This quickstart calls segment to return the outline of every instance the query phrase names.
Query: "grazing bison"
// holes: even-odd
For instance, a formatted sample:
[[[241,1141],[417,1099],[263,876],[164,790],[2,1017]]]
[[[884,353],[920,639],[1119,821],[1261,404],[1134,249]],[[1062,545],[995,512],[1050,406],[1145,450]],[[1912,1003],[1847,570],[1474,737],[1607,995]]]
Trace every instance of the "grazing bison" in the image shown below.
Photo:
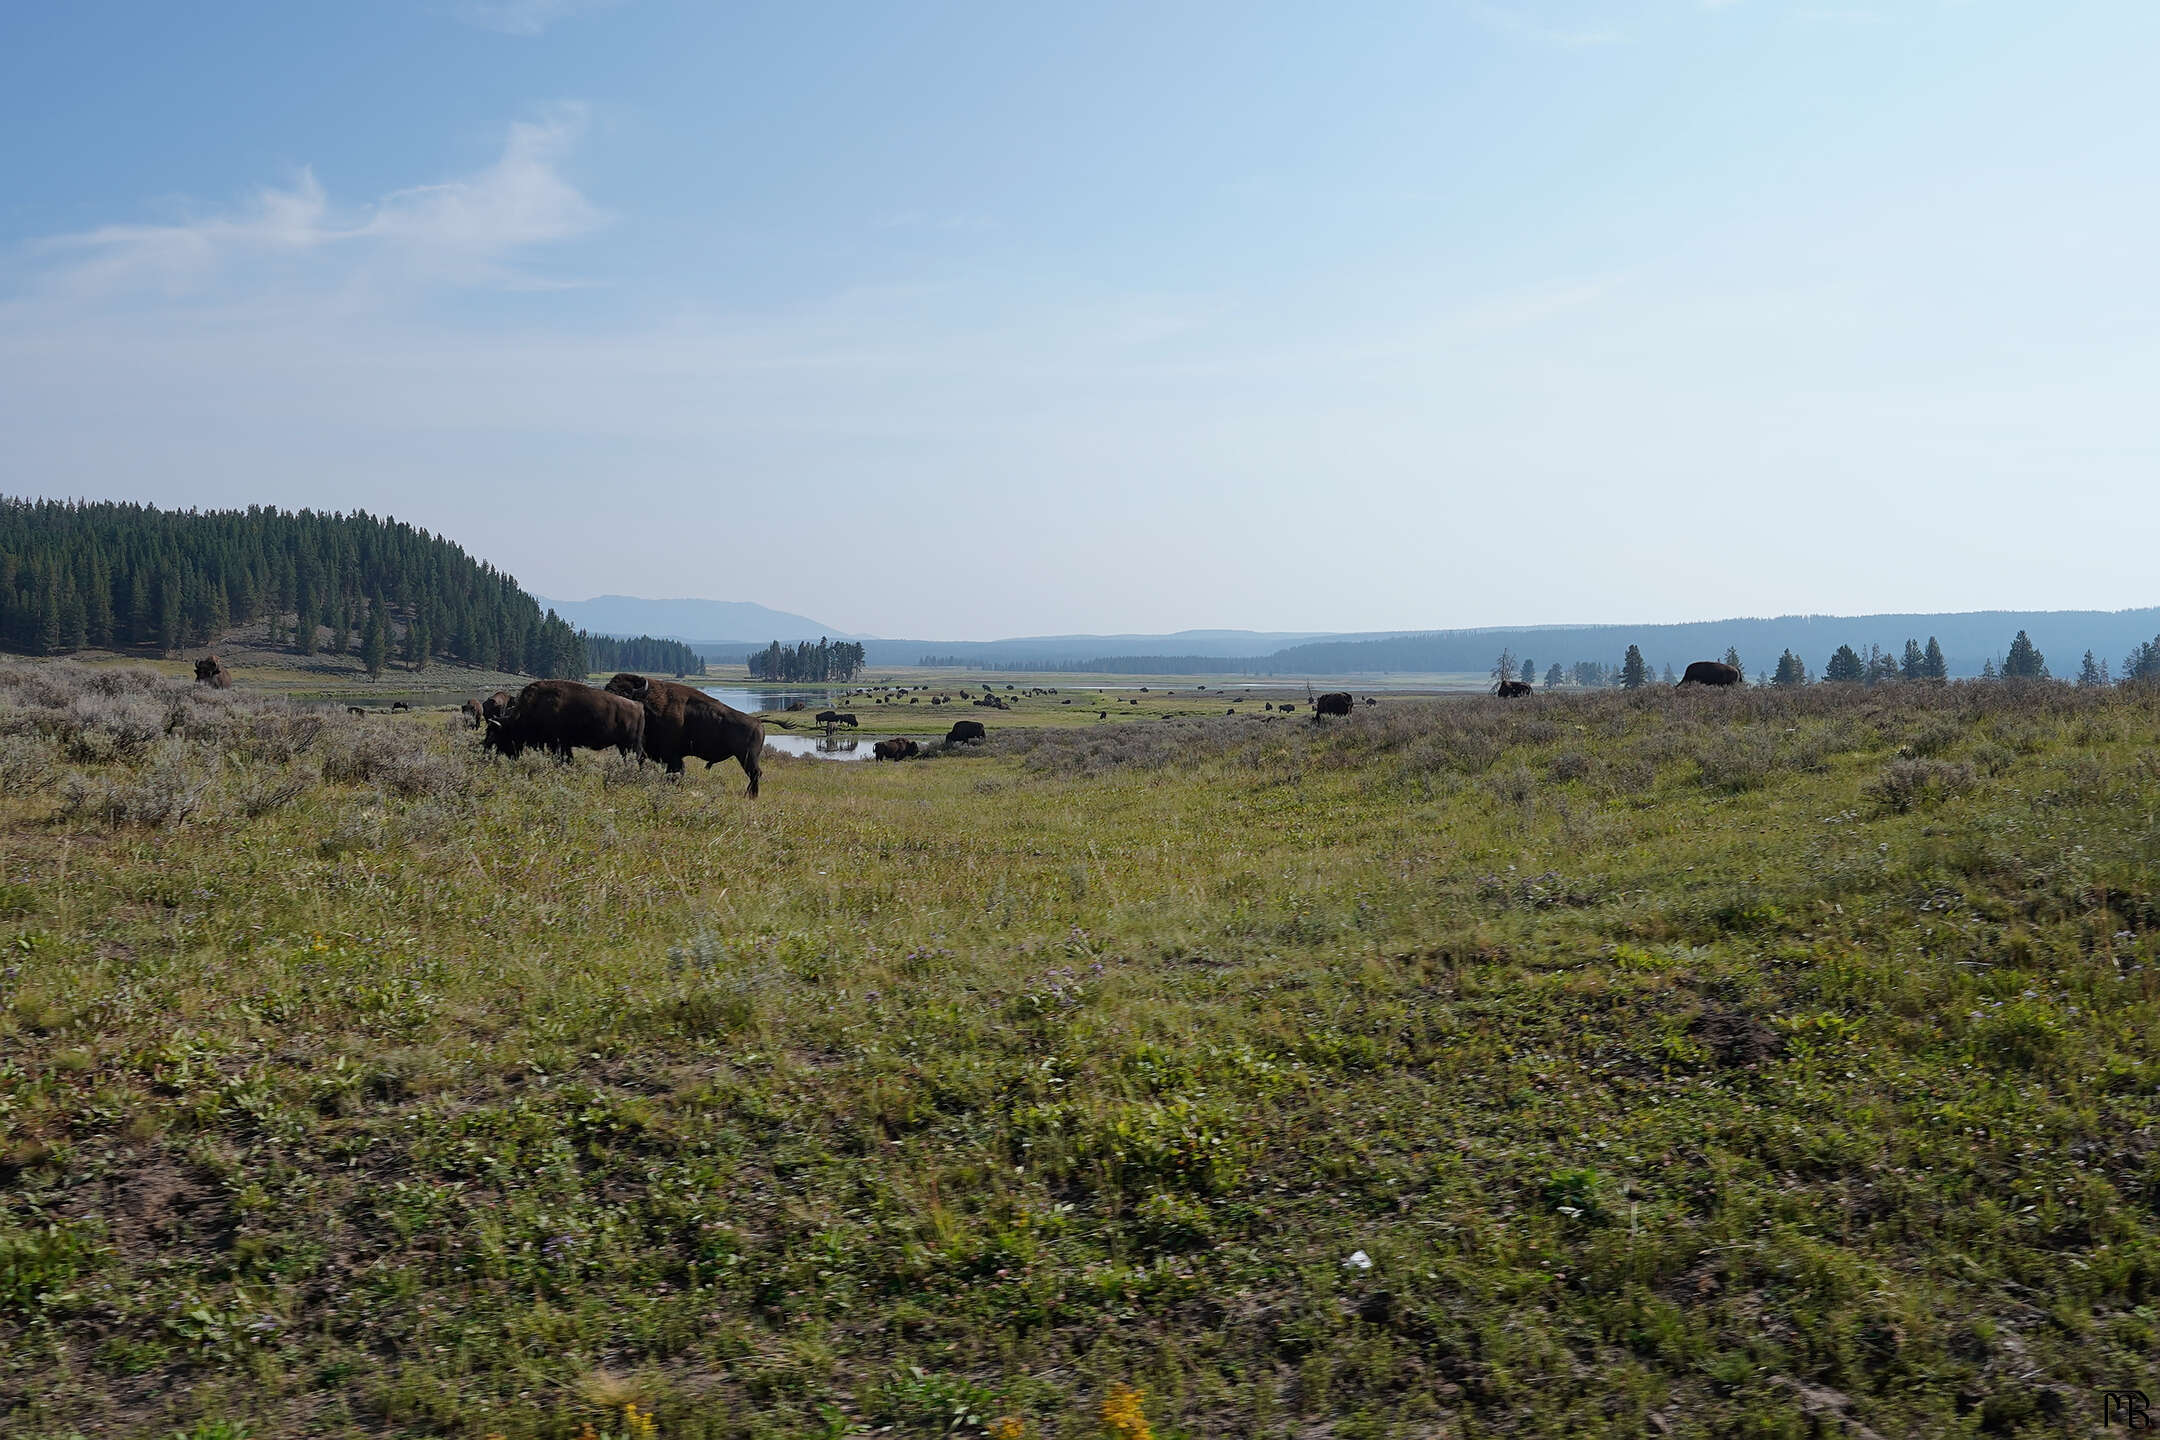
[[[397,701],[392,704],[391,708],[393,712],[408,712],[411,707],[407,702],[401,701]]]
[[[749,780],[747,794],[754,798],[759,792],[765,727],[757,718],[740,712],[687,685],[620,672],[608,681],[606,691],[642,704],[645,715],[645,754],[666,764],[670,773],[683,773],[686,758],[704,759],[708,768],[730,757],[739,763]]]
[[[502,718],[488,720],[483,746],[514,757],[530,746],[545,749],[567,763],[574,749],[617,749],[622,755],[643,754],[647,715],[641,707],[620,697],[569,679],[538,680],[524,687]]]
[[[986,739],[986,731],[982,722],[973,720],[961,720],[955,722],[945,737],[945,743],[949,745],[958,743],[981,741]]]
[[[468,699],[461,708],[471,722],[473,728],[483,728],[489,719],[499,719],[506,714],[513,698],[505,691],[498,690],[491,695],[480,699]]]
[[[877,742],[873,747],[874,762],[890,760],[897,762],[913,757],[920,751],[917,742],[906,737],[891,737]]]
[[[1531,695],[1533,688],[1529,682],[1508,679],[1499,681],[1493,693],[1501,698],[1518,698]]]
[[[844,724],[853,727],[858,725],[857,717],[851,713],[826,710],[820,712],[814,717],[817,723],[829,726]]]
[[[1696,684],[1724,687],[1740,684],[1742,677],[1738,668],[1727,663],[1711,661],[1699,661],[1689,663],[1679,685]]]
[[[231,673],[214,653],[196,661],[194,665],[194,675],[196,683],[205,683],[219,689],[230,688],[232,681]]]
[[[1314,703],[1316,718],[1326,716],[1347,716],[1352,712],[1353,696],[1346,692],[1331,692],[1316,696]]]
[[[347,714],[364,717],[368,713],[365,708],[358,706],[346,706]]]

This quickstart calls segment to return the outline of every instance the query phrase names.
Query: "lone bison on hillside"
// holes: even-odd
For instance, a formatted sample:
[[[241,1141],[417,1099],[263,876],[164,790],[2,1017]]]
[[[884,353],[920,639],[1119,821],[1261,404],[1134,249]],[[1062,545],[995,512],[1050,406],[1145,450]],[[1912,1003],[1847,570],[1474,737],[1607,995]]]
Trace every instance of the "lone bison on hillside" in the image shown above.
[[[1740,670],[1731,664],[1713,661],[1699,661],[1688,664],[1679,685],[1697,684],[1722,687],[1739,685],[1742,679]]]
[[[986,739],[986,731],[982,722],[973,720],[961,720],[955,722],[945,737],[945,743],[949,745],[958,743],[982,741]]]
[[[890,760],[897,762],[913,757],[920,751],[917,742],[906,737],[891,737],[877,742],[873,747],[874,762]]]
[[[1352,695],[1346,692],[1331,692],[1316,696],[1314,706],[1316,718],[1327,716],[1347,716],[1352,713],[1354,701]]]
[[[1502,680],[1496,685],[1494,693],[1501,698],[1518,698],[1531,695],[1533,688],[1530,683],[1518,680]]]
[[[723,760],[736,759],[749,779],[747,794],[753,798],[759,793],[765,728],[757,718],[740,712],[687,685],[620,672],[609,679],[606,691],[641,704],[645,713],[645,754],[666,764],[670,773],[683,773],[687,757],[705,760],[708,769]]]
[[[196,683],[205,683],[219,689],[228,688],[232,685],[232,675],[214,653],[195,661],[194,674]]]
[[[567,763],[575,749],[615,749],[623,755],[642,754],[647,721],[642,708],[627,700],[572,680],[538,680],[524,687],[502,718],[488,720],[483,746],[514,757],[529,747],[543,748]]]

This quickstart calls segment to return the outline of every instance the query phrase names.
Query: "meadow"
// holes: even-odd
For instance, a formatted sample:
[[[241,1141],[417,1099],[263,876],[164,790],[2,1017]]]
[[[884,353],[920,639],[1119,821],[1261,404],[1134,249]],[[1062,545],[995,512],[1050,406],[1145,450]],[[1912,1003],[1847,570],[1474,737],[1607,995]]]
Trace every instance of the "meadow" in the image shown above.
[[[992,742],[893,767],[771,759],[756,802],[732,765],[674,780],[614,758],[488,760],[446,715],[356,717],[117,666],[0,664],[0,1431],[25,1438],[357,1436],[669,1440],[817,1436],[2008,1436],[2100,1433],[2100,1391],[2138,1384],[2160,1350],[2156,693],[1974,684],[1395,700],[1325,723],[1197,714],[1106,726],[1032,725],[988,711]]]

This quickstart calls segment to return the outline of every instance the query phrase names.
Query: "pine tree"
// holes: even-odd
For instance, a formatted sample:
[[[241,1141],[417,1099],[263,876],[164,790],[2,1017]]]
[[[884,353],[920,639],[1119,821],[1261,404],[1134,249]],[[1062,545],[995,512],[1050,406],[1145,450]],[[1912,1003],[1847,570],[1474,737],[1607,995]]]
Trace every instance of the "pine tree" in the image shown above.
[[[367,673],[371,679],[379,678],[389,655],[389,643],[381,605],[370,606],[369,618],[362,645],[361,657]]]
[[[407,631],[408,656],[412,669],[416,672],[426,669],[429,659],[429,634],[425,623],[415,620]]]
[[[1983,681],[1993,681],[1999,678],[1994,660],[1990,658],[1984,661],[1980,677]]]
[[[2084,654],[2077,683],[2081,687],[2092,688],[2104,684],[2101,668],[2092,650],[2088,649]]]
[[[1823,678],[1826,683],[1848,683],[1862,680],[1865,675],[1865,664],[1859,655],[1848,643],[1837,648],[1826,665]]]
[[[1917,680],[1926,678],[1926,659],[1917,640],[1909,637],[1904,644],[1900,670],[1902,678],[1909,680]]]
[[[1931,635],[1926,645],[1924,654],[1923,679],[1947,680],[1947,661],[1937,639]]]
[[[1534,681],[1536,674],[1534,660],[1526,659],[1521,663],[1520,672],[1520,678],[1523,683],[1528,684]],[[852,674],[847,678],[852,678]]]
[[[2044,658],[2030,640],[2026,632],[2020,629],[2013,641],[2001,669],[2002,679],[2043,679],[2048,677],[2048,671]]]
[[[330,648],[330,653],[343,655],[350,652],[352,639],[351,626],[351,612],[349,600],[341,600],[337,612],[337,621]]]
[[[1565,682],[1565,675],[1561,665],[1557,661],[1548,668],[1545,676],[1544,685],[1548,690],[1559,688]]]
[[[101,647],[112,645],[114,636],[114,614],[110,573],[102,557],[94,555],[88,581],[86,626],[88,643]]]
[[[1641,688],[1649,681],[1648,666],[1637,645],[1631,644],[1627,650],[1621,666],[1621,683],[1624,688],[1630,690]]]
[[[1744,677],[1745,670],[1741,657],[1736,647],[1728,647],[1724,657],[1724,663],[1731,666]]]
[[[1782,687],[1801,686],[1807,684],[1807,673],[1804,664],[1790,649],[1786,649],[1780,657],[1771,684]]]

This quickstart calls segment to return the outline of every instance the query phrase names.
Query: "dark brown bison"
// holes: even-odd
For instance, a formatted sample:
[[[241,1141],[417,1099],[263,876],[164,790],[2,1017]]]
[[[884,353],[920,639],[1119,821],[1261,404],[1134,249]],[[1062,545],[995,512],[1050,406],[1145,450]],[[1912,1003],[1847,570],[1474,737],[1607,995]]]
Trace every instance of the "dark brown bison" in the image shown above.
[[[1696,684],[1724,687],[1739,685],[1743,679],[1737,667],[1723,662],[1709,661],[1698,661],[1689,663],[1680,681],[1679,685]]]
[[[489,696],[478,699],[468,699],[461,708],[470,721],[473,728],[483,728],[489,719],[498,719],[505,715],[513,699],[506,691],[498,690]]]
[[[918,742],[904,737],[891,737],[878,741],[873,747],[874,761],[891,761],[898,762],[915,756],[919,750]]]
[[[853,728],[859,724],[857,718],[853,713],[826,710],[820,712],[814,717],[817,723],[829,726],[845,724]]]
[[[644,754],[646,712],[634,703],[576,681],[553,679],[536,681],[524,687],[501,719],[489,719],[482,743],[488,748],[514,757],[530,746],[545,749],[567,763],[575,749],[617,749],[622,755]]]
[[[1318,695],[1314,702],[1314,706],[1316,718],[1326,716],[1347,716],[1351,713],[1354,701],[1352,695],[1346,692],[1332,692]]]
[[[607,691],[642,704],[645,715],[645,754],[666,764],[670,773],[682,773],[688,758],[704,759],[708,769],[723,760],[736,759],[748,778],[747,794],[754,798],[759,792],[765,731],[762,722],[720,702],[688,685],[619,672],[606,684]]]
[[[390,708],[394,712],[408,712],[411,708],[408,702],[401,701],[395,701]]]
[[[982,741],[986,739],[986,731],[982,722],[973,720],[961,720],[954,723],[945,737],[945,743],[949,745],[958,743]]]
[[[1518,680],[1502,680],[1495,687],[1494,694],[1501,698],[1520,698],[1532,694],[1533,688],[1529,682]]]
[[[219,689],[228,688],[232,685],[232,676],[216,655],[211,654],[194,662],[194,676],[197,683],[205,683]]]
[[[358,716],[366,716],[368,712],[365,708],[357,706],[347,706],[346,710],[348,714]]]

